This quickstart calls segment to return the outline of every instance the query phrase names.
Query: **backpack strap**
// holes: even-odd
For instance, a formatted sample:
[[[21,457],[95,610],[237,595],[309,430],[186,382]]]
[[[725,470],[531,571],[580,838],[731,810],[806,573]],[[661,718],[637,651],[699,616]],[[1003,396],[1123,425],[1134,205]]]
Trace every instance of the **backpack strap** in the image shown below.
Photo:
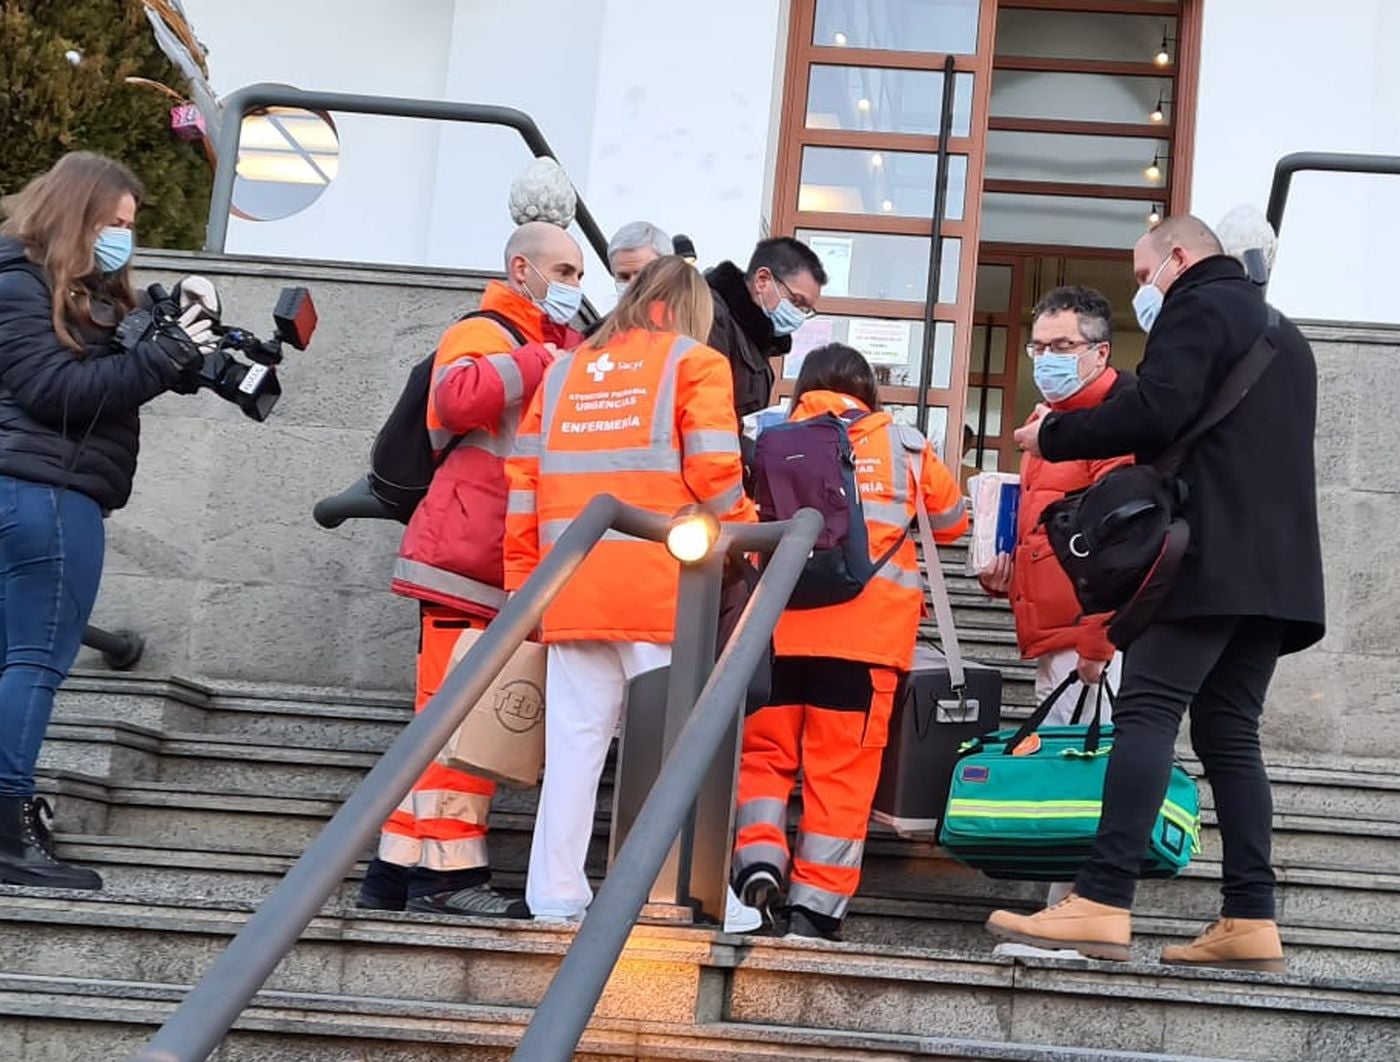
[[[480,309],[471,311],[459,317],[459,322],[474,318],[483,318],[491,321],[501,328],[513,342],[513,349],[526,345],[528,340],[514,323],[505,315],[493,310]],[[440,468],[466,437],[465,433],[452,436],[435,457],[434,468]]]
[[[1279,311],[1270,305],[1266,325],[1249,350],[1232,368],[1208,407],[1184,434],[1157,458],[1153,465],[1165,476],[1175,476],[1191,447],[1204,435],[1221,422],[1237,407],[1270,364],[1278,351],[1276,335],[1281,318]]]
[[[952,691],[961,704],[966,702],[966,680],[965,667],[954,623],[951,603],[933,535],[932,523],[923,499],[921,484],[921,463],[912,453],[908,459],[908,466],[913,479],[913,494],[915,501],[920,540],[923,548],[923,565],[931,599],[938,633],[948,667]],[[920,456],[924,450],[920,443]]]

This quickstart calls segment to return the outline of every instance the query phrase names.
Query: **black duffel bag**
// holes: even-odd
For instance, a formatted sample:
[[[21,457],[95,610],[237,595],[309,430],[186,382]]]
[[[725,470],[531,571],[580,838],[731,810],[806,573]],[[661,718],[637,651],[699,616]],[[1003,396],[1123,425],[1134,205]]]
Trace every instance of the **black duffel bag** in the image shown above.
[[[1119,467],[1091,485],[1047,506],[1041,516],[1050,546],[1068,576],[1084,614],[1115,613],[1106,633],[1114,644],[1123,649],[1149,625],[1166,596],[1190,542],[1190,529],[1182,513],[1188,490],[1177,474],[1190,448],[1237,407],[1277,353],[1276,337],[1279,314],[1270,306],[1268,324],[1253,345],[1230,372],[1216,396],[1198,420],[1152,464]]]

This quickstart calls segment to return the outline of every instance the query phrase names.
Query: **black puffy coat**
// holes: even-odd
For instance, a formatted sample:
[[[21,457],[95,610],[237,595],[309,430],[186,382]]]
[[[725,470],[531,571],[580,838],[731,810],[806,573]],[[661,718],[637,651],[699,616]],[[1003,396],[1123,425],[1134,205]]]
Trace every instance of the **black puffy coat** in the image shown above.
[[[130,496],[139,447],[139,406],[170,388],[180,375],[177,365],[154,343],[141,343],[128,353],[112,345],[112,328],[88,328],[81,334],[86,348],[82,354],[62,344],[52,325],[52,296],[43,270],[28,259],[20,242],[0,237],[0,475],[75,489],[93,498],[105,512],[122,507]]]
[[[714,297],[714,321],[707,345],[725,355],[730,362],[733,377],[736,412],[741,417],[769,405],[774,379],[770,358],[787,354],[791,349],[791,337],[776,335],[768,316],[755,303],[742,270],[732,262],[725,261],[708,271],[705,276]]]
[[[1323,577],[1315,482],[1314,443],[1317,402],[1317,370],[1311,347],[1295,326],[1284,317],[1279,352],[1235,410],[1195,444],[1179,472],[1189,491],[1184,513],[1192,531],[1189,549],[1158,618],[1168,620],[1213,616],[1259,616],[1285,621],[1284,652],[1298,651],[1322,638],[1325,628]],[[1118,393],[1094,409],[1046,416],[1038,439],[1047,460],[1103,458],[1134,452],[1140,464],[1153,461],[1197,420],[1232,368],[1260,336],[1267,319],[1266,302],[1235,259],[1219,255],[1195,263],[1171,287],[1149,336],[1136,388]]]

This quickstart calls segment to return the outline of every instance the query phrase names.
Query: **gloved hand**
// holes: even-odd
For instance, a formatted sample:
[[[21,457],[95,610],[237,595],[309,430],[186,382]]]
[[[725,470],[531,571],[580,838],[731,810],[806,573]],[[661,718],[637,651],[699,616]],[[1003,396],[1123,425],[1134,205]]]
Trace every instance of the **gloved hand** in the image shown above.
[[[191,275],[185,277],[176,284],[175,291],[179,301],[179,306],[183,310],[192,305],[199,305],[204,309],[206,316],[216,323],[221,319],[221,299],[213,283],[206,278],[196,275]]]
[[[193,302],[185,308],[175,323],[202,355],[210,353],[218,346],[219,338],[214,329],[214,324],[203,304],[199,302]]]

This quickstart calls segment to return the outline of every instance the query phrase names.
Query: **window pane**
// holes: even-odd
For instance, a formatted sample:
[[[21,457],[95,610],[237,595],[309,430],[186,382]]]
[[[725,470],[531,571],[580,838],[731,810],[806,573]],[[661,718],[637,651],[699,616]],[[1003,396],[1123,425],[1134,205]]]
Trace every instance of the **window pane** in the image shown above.
[[[1168,173],[1168,144],[1164,141],[1115,137],[992,131],[987,134],[986,176],[991,179],[999,178],[1138,186],[1148,189],[1164,187]]]
[[[945,446],[948,412],[946,407],[932,405],[928,406],[928,427],[926,433],[940,459],[946,459]],[[885,409],[889,412],[896,423],[915,426],[917,417],[917,407],[913,405],[886,404]]]
[[[838,148],[808,147],[803,149],[798,208],[802,211],[866,214],[927,218],[933,215],[937,155],[926,153]],[[963,216],[967,163],[966,156],[955,155],[948,158],[947,220],[960,220]]]
[[[1011,295],[1012,270],[1011,266],[993,265],[978,265],[976,276],[976,290],[974,296],[974,309],[981,312],[1004,313],[1010,311]]]
[[[817,0],[813,44],[820,45],[939,53],[970,54],[976,52],[979,8],[979,0]]]
[[[825,296],[897,300],[924,303],[927,295],[930,242],[929,237],[811,230],[797,230],[796,237],[809,244],[822,260],[828,274],[828,283],[823,290]],[[957,299],[961,240],[946,237],[943,241],[938,303],[953,304]]]
[[[1130,248],[1147,229],[1147,216],[1155,204],[1149,199],[1138,201],[1072,197],[987,193],[983,198],[980,238],[984,241],[1120,248]]]
[[[807,128],[910,133],[937,136],[940,130],[943,76],[941,72],[900,70],[883,68],[812,65],[809,84],[806,121]],[[969,135],[972,103],[973,74],[955,74],[952,134],[958,136]]]
[[[1002,432],[1002,409],[1003,393],[1000,388],[989,388],[985,390],[986,404],[986,424],[985,433],[988,445],[993,445]],[[983,388],[973,388],[969,390],[965,419],[965,423],[975,439],[982,408]]]
[[[988,447],[983,451],[981,467],[981,471],[998,471],[1000,454],[998,450],[992,447],[989,442]],[[976,447],[972,447],[964,454],[963,467],[968,469],[977,470]]]
[[[808,321],[793,337],[793,352],[784,359],[784,379],[796,379],[806,352],[832,342],[845,343],[862,352],[873,365],[878,382],[883,386],[918,387],[925,328],[922,321],[831,315],[823,315]],[[935,322],[933,368],[930,387],[948,388],[951,377],[955,326],[950,322]]]
[[[1145,16],[1018,9],[1009,8],[998,11],[995,48],[996,55],[1144,62],[1150,62],[1161,48],[1164,35],[1172,39],[1168,47],[1168,55],[1175,56],[1175,19],[1156,15]]]
[[[993,75],[990,112],[995,117],[1012,117],[1138,123],[1148,122],[1159,98],[1163,100],[1164,120],[1171,117],[1172,82],[1170,78],[1129,77],[1095,74],[1051,73],[1019,71],[996,71]]]
[[[1007,328],[1000,326],[993,326],[990,330],[990,346],[988,345],[989,335],[987,327],[983,325],[975,325],[973,331],[972,347],[970,353],[970,373],[981,374],[985,363],[987,375],[998,375],[1006,371],[1006,352]]]

